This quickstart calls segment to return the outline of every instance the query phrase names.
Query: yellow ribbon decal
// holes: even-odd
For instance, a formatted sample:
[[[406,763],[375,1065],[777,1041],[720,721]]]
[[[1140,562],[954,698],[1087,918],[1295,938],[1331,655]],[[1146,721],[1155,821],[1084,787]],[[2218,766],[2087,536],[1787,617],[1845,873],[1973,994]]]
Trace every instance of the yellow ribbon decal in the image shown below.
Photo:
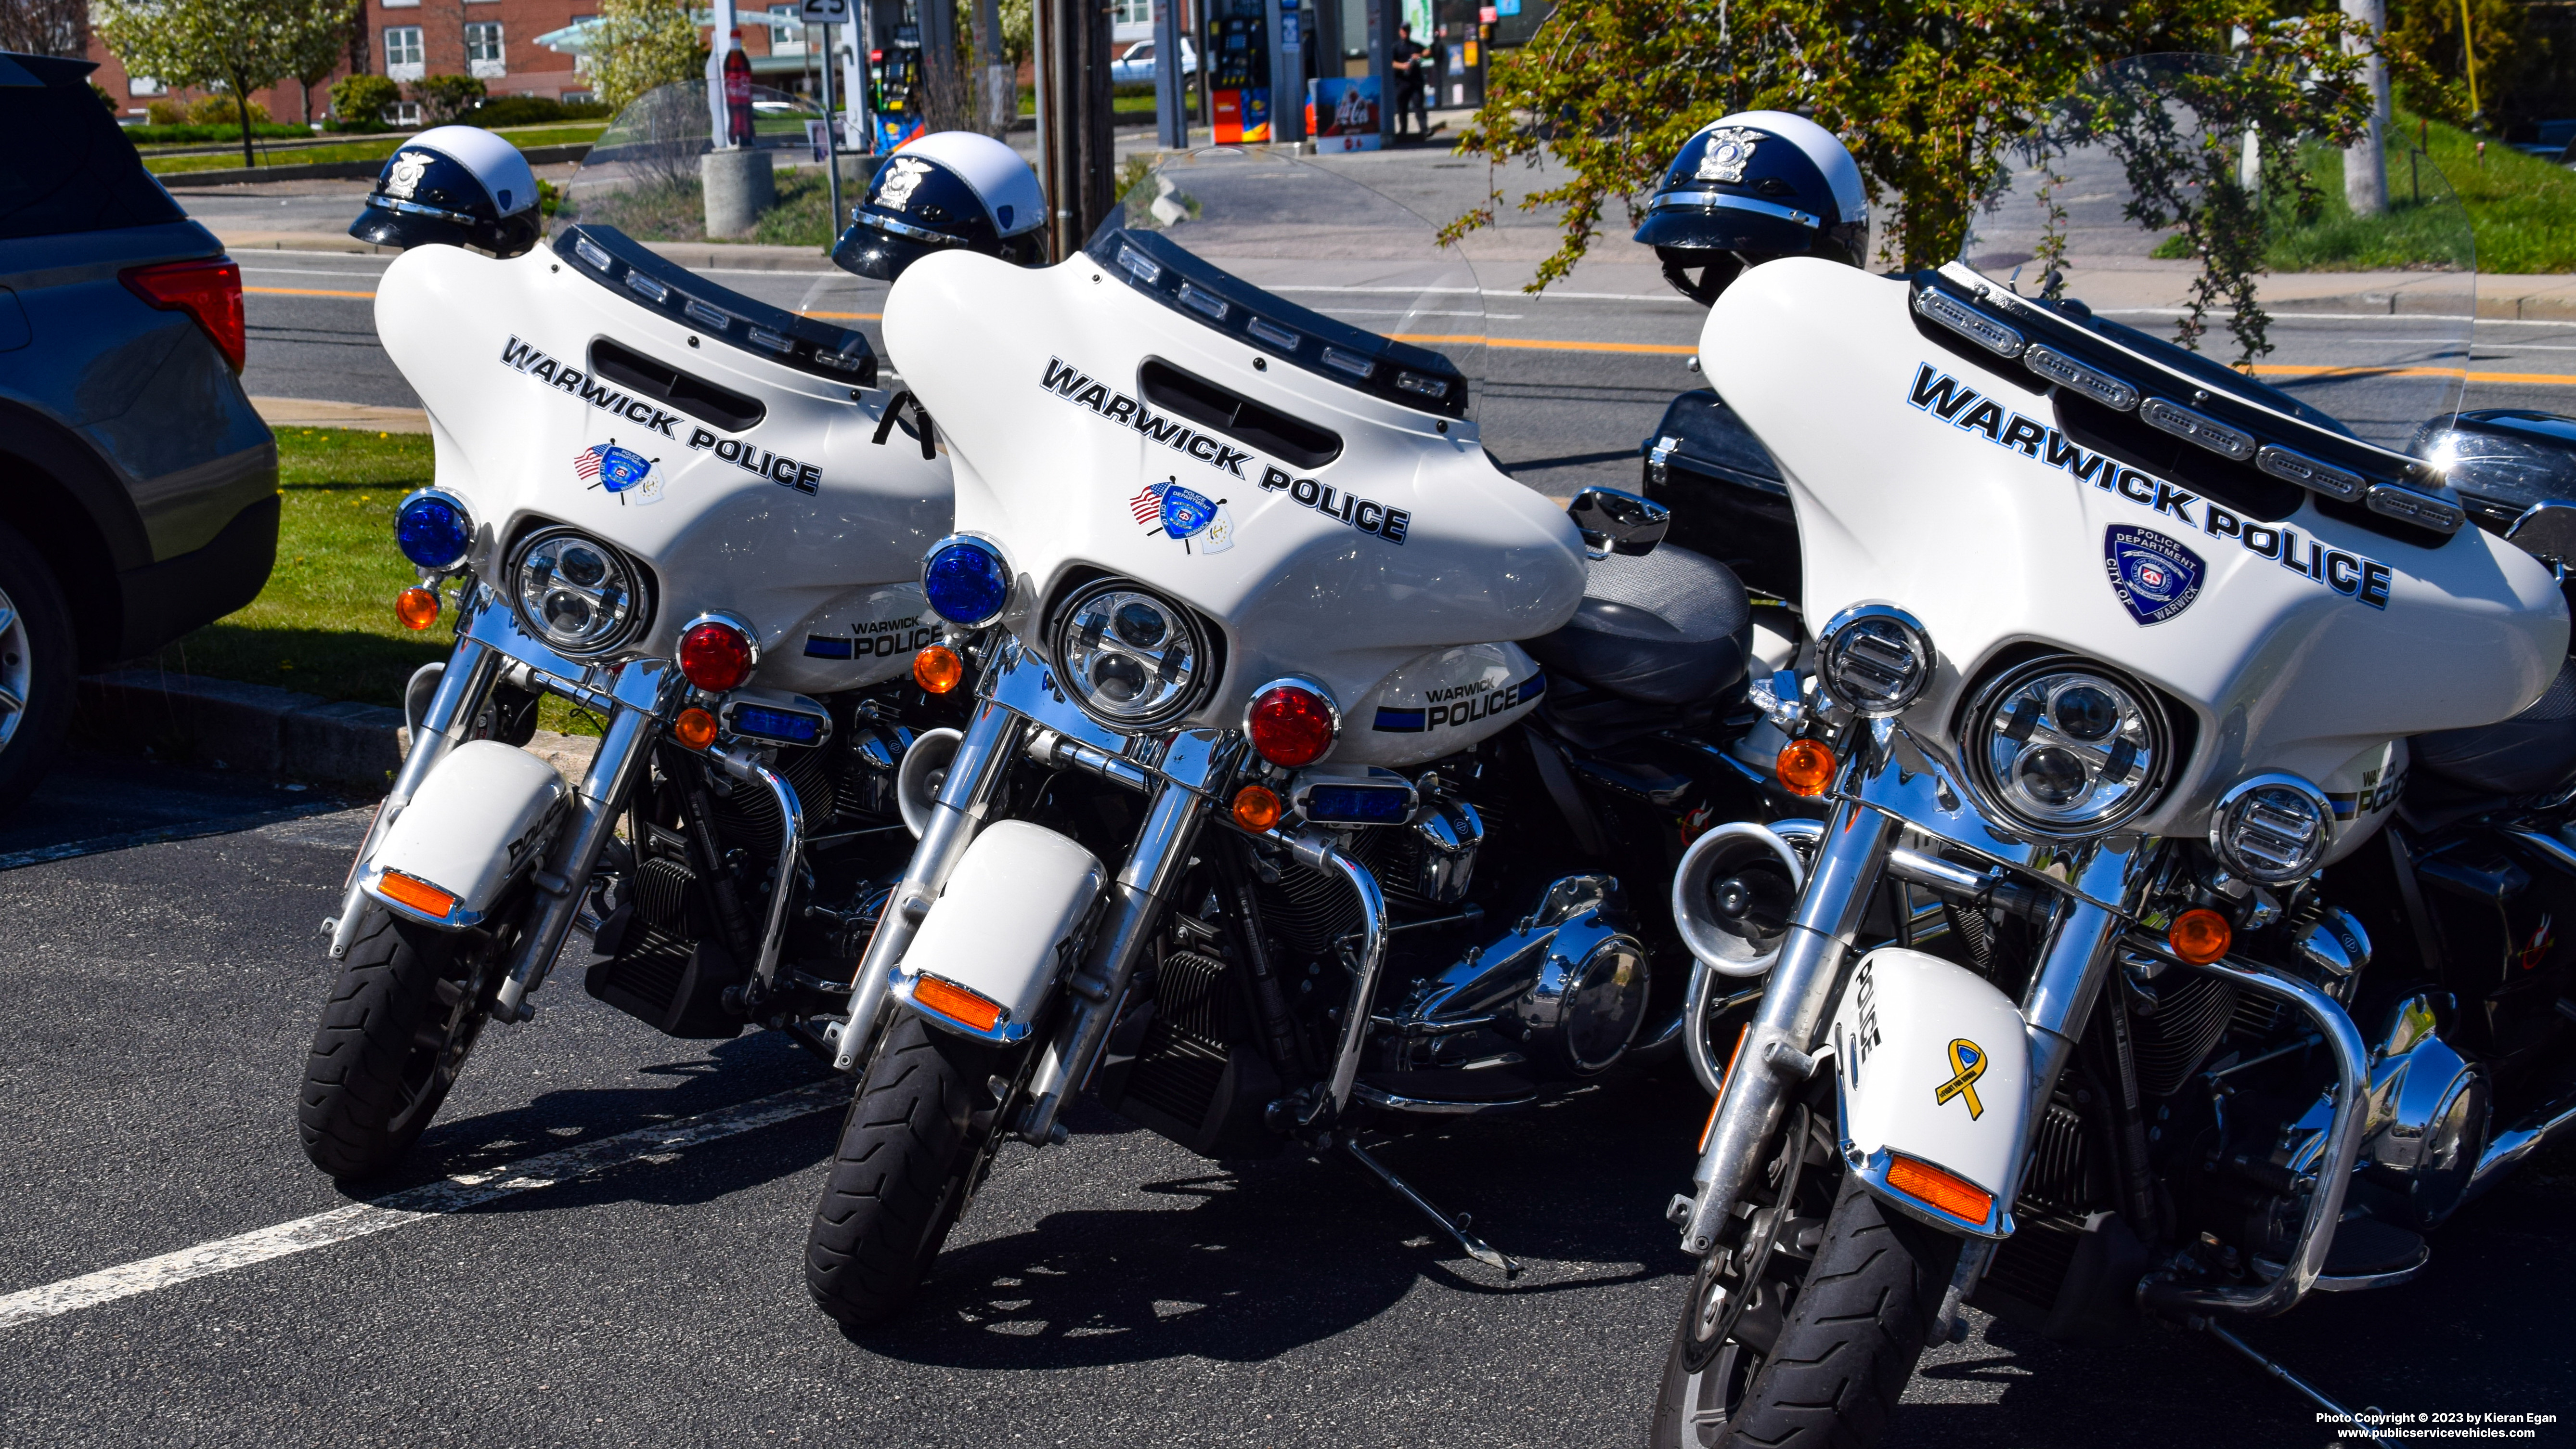
[[[1974,1086],[1987,1067],[1987,1055],[1974,1043],[1964,1039],[1953,1039],[1948,1045],[1948,1053],[1955,1075],[1936,1090],[1936,1105],[1945,1104],[1954,1098],[1964,1097],[1973,1120],[1982,1117],[1982,1105]]]

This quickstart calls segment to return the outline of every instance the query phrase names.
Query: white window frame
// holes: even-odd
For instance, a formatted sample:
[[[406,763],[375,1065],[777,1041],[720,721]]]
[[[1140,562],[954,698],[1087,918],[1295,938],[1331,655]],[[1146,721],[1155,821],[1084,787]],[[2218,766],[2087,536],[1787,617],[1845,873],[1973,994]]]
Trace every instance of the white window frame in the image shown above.
[[[806,52],[805,29],[801,20],[801,6],[797,4],[769,4],[766,9],[769,23],[770,55],[781,57],[802,57]]]
[[[382,49],[386,62],[385,73],[388,78],[398,81],[417,81],[425,76],[425,50],[423,28],[419,26],[387,26],[382,33]]]
[[[157,97],[166,95],[168,88],[156,78],[138,75],[128,75],[127,82],[130,97]]]
[[[507,74],[507,54],[503,23],[499,21],[467,22],[464,27],[465,47],[468,60],[467,73],[472,77],[484,79],[499,78]],[[488,37],[490,56],[477,56],[478,32]]]

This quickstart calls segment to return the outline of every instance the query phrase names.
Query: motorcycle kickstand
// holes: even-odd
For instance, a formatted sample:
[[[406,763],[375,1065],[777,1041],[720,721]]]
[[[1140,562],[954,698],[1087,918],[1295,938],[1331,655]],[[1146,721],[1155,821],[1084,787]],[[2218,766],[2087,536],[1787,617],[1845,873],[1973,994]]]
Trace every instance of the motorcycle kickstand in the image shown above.
[[[1402,1178],[1375,1158],[1353,1136],[1344,1136],[1343,1145],[1351,1155],[1399,1196],[1437,1224],[1472,1258],[1504,1272],[1507,1283],[1516,1280],[1521,1270],[1518,1264],[1470,1232],[1471,1215],[1461,1214],[1454,1221]]]
[[[2372,1426],[2276,1361],[2271,1359],[2205,1315],[2193,1314],[2186,1319],[2186,1326],[2206,1334],[2258,1367],[2268,1376],[2280,1381],[2333,1417],[2335,1424],[2357,1430],[2371,1443],[2383,1449],[2393,1449],[2392,1441],[2378,1433]],[[2376,1409],[2366,1409],[2365,1413],[2376,1415]]]

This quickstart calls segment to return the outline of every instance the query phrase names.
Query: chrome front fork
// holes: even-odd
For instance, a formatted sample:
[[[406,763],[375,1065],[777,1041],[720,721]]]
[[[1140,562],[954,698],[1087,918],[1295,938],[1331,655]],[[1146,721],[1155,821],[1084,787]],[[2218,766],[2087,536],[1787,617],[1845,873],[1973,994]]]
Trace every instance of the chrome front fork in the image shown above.
[[[1776,957],[1765,994],[1729,1073],[1694,1178],[1696,1194],[1683,1225],[1682,1247],[1694,1257],[1705,1255],[1715,1244],[1718,1228],[1745,1186],[1791,1099],[1813,1070],[1812,1052],[1897,827],[1881,812],[1848,800],[1839,803],[1820,838],[1806,887]],[[1705,1031],[1705,1022],[1687,1022],[1684,1031]]]
[[[1014,711],[988,701],[980,705],[952,760],[903,879],[886,902],[857,969],[849,999],[847,1022],[825,1029],[825,1039],[835,1047],[834,1067],[847,1073],[859,1067],[875,1038],[890,987],[890,969],[900,960],[980,827],[1018,746],[1025,721]]]
[[[1029,1087],[1030,1103],[1016,1126],[1023,1139],[1042,1144],[1053,1140],[1064,1101],[1080,1089],[1101,1050],[1146,945],[1161,921],[1167,891],[1186,863],[1210,807],[1205,799],[1185,786],[1166,780],[1157,784],[1146,819],[1129,856],[1108,892],[1106,910],[1083,964],[1066,985],[1072,999],[1069,1018],[1050,1040]]]
[[[434,766],[461,743],[503,663],[501,653],[482,641],[460,636],[388,793],[379,808],[352,865],[337,918],[332,924],[329,958],[343,960],[355,941],[367,901],[359,885],[362,867]]]
[[[684,684],[674,665],[655,660],[635,660],[621,668],[610,691],[614,706],[597,754],[573,795],[571,816],[558,831],[545,861],[534,875],[538,903],[509,972],[498,993],[492,1016],[502,1022],[525,1021],[534,1015],[524,998],[542,984],[575,918],[580,897],[613,830],[616,817],[650,755],[661,717]],[[781,879],[777,888],[783,896],[791,883]]]

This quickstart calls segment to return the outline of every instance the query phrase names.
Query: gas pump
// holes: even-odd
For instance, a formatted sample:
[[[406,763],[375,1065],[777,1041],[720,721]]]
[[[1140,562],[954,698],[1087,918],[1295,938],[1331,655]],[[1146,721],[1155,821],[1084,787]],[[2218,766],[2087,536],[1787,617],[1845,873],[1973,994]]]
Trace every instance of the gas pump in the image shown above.
[[[1238,144],[1270,141],[1270,48],[1264,0],[1218,0],[1211,17],[1214,45],[1212,92],[1214,138],[1215,144]]]
[[[921,49],[912,27],[902,27],[891,45],[869,52],[870,106],[876,124],[875,150],[880,156],[889,153],[924,130],[921,100]]]

